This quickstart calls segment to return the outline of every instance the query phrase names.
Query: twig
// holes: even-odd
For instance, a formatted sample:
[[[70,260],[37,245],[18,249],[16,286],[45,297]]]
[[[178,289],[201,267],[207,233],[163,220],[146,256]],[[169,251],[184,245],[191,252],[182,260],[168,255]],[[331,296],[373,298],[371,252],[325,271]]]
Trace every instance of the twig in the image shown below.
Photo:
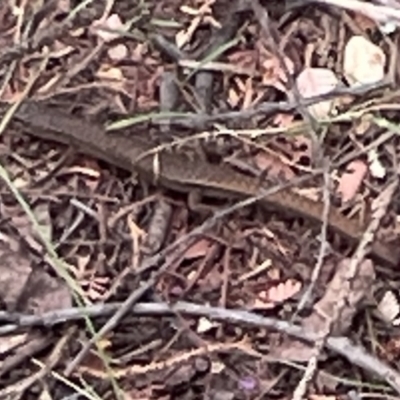
[[[309,123],[310,127],[312,128],[309,132],[311,136],[313,148],[312,151],[313,155],[317,157],[317,166],[320,166],[319,163],[322,159],[322,151],[319,140],[317,135],[319,128],[318,124],[316,120],[309,111],[309,109],[302,104],[302,97],[299,91],[297,84],[289,70],[285,61],[285,57],[278,45],[275,32],[272,30],[271,23],[267,10],[262,6],[258,0],[253,0],[252,3],[253,10],[255,15],[258,20],[264,35],[264,40],[269,42],[277,58],[289,84],[298,110],[305,122]]]
[[[380,90],[389,86],[391,82],[384,81],[376,84],[363,85],[356,88],[338,88],[328,93],[300,100],[299,102],[290,100],[286,102],[265,102],[256,107],[238,111],[233,111],[211,115],[201,115],[195,114],[182,117],[170,117],[169,121],[171,125],[180,126],[188,128],[208,128],[212,127],[214,123],[225,123],[228,127],[241,122],[255,117],[259,115],[266,117],[278,112],[290,112],[296,110],[300,105],[307,107],[322,101],[329,100],[345,95],[357,96],[362,97],[372,91]],[[164,123],[156,118],[151,121],[155,125]]]
[[[400,10],[393,7],[383,6],[377,5],[367,1],[349,0],[307,0],[310,2],[315,2],[339,7],[362,14],[375,21],[378,21],[382,23],[387,23],[389,22],[394,23],[398,26],[400,26]]]
[[[306,330],[299,326],[289,322],[261,316],[255,313],[239,310],[234,310],[195,304],[187,302],[178,302],[173,305],[166,303],[139,303],[128,309],[132,315],[170,316],[179,313],[191,316],[204,317],[214,320],[238,324],[244,324],[255,327],[274,329],[309,343],[313,343],[320,337],[320,333]],[[329,336],[326,340],[325,347],[341,355],[354,364],[386,381],[400,395],[400,374],[395,370],[368,353],[363,347],[355,345],[346,337],[333,337]],[[122,308],[125,303],[111,303],[84,307],[46,313],[41,316],[23,315],[10,315],[9,317],[18,322],[14,327],[19,326],[45,325],[50,326],[69,320],[78,320],[87,316],[91,318],[109,315]],[[5,328],[1,327],[0,332]]]
[[[329,170],[327,162],[324,169],[324,188],[323,192],[324,196],[324,206],[322,219],[321,236],[320,240],[321,242],[320,250],[318,256],[317,262],[312,272],[311,280],[310,284],[299,301],[294,317],[298,315],[307,303],[308,302],[313,291],[320,273],[327,251],[328,243],[327,236],[327,232],[329,220],[330,199],[329,192],[330,181],[329,176]]]

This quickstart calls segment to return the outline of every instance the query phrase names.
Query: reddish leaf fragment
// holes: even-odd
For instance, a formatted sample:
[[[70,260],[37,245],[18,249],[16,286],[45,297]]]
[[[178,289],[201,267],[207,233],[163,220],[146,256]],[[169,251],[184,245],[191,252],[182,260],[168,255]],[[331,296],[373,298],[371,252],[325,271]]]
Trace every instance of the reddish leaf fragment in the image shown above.
[[[278,303],[284,302],[286,300],[291,298],[295,295],[300,291],[302,286],[300,282],[292,279],[288,279],[287,281],[281,283],[276,286],[272,287],[268,290],[268,299],[273,302]]]
[[[340,195],[343,202],[345,203],[353,199],[357,193],[367,172],[368,168],[366,164],[359,160],[355,160],[349,164],[345,173],[343,173],[340,179],[337,191]]]
[[[186,260],[188,260],[202,257],[206,255],[211,247],[212,243],[209,240],[205,239],[201,239],[195,243],[187,249],[184,256]]]

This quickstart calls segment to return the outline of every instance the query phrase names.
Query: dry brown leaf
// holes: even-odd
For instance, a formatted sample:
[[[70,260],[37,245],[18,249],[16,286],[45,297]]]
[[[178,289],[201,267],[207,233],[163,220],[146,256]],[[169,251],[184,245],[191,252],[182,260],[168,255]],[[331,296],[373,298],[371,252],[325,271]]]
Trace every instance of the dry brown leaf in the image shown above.
[[[299,75],[297,78],[298,89],[302,97],[306,99],[312,97],[329,93],[337,87],[339,83],[339,81],[333,71],[325,68],[305,68]],[[335,103],[333,99],[320,102],[308,107],[309,112],[317,119],[320,119],[328,117],[334,107]]]
[[[354,160],[347,166],[345,174],[344,172],[340,178],[340,179],[337,191],[341,197],[343,204],[353,199],[357,193],[368,170],[367,165],[363,161],[359,160]]]
[[[51,276],[43,270],[36,268],[30,275],[26,283],[24,291],[18,300],[17,309],[19,312],[32,313],[36,315],[40,315],[47,312],[69,308],[72,306],[72,297],[68,287],[66,286],[65,282]]]
[[[256,67],[257,59],[256,61],[257,53],[253,50],[239,50],[227,56],[228,61],[232,64],[238,67],[243,70],[248,70],[252,76],[256,71]]]
[[[342,334],[347,331],[357,310],[359,304],[370,289],[375,279],[375,273],[373,264],[371,260],[367,259],[361,263],[357,277],[352,280],[351,286],[348,279],[349,265],[352,259],[346,258],[339,263],[334,276],[328,285],[325,294],[313,309],[318,310],[314,312],[303,321],[316,332],[321,331],[326,324],[326,320],[324,316],[332,316],[332,311],[336,308],[338,299],[346,298],[346,305],[342,310],[332,329],[332,334]]]
[[[0,297],[9,311],[13,311],[17,303],[18,298],[20,297],[24,289],[26,283],[32,270],[31,263],[32,263],[27,254],[26,254],[19,248],[16,249],[12,247],[2,239],[0,243]]]
[[[353,36],[346,45],[344,53],[344,74],[348,82],[351,86],[355,86],[363,84],[372,84],[381,81],[385,75],[384,70],[386,62],[386,56],[382,49],[372,43],[362,36]]]
[[[286,88],[287,78],[284,68],[279,59],[270,50],[266,48],[262,39],[256,40],[255,46],[258,56],[259,71],[262,77],[262,83],[267,86],[271,86],[282,92],[286,92]],[[284,55],[283,63],[284,61],[286,68],[291,76],[294,72],[294,64],[292,60]]]
[[[18,231],[19,233],[29,245],[33,249],[40,251],[42,247],[40,236],[33,227],[29,219],[25,213],[16,208],[11,208],[9,209],[5,208],[4,212],[11,220],[14,226]],[[37,203],[32,209],[42,233],[48,240],[52,241],[52,227],[48,203]]]
[[[273,302],[268,302],[266,299],[267,296],[265,291],[260,291],[259,296],[255,298],[249,306],[250,309],[263,310],[268,310],[272,309],[276,306]]]
[[[270,58],[265,58],[261,63],[262,81],[263,85],[275,87],[279,91],[285,92],[286,90],[285,84],[287,83],[287,78],[285,73],[281,65],[279,60],[274,56],[270,54]],[[292,74],[294,70],[294,65],[292,61],[287,57],[284,58],[288,71]]]
[[[211,241],[207,239],[200,239],[187,249],[184,255],[185,260],[189,260],[205,256],[209,251],[212,245]]]
[[[288,181],[295,178],[295,174],[289,166],[282,162],[282,160],[276,155],[264,152],[258,152],[254,157],[255,163],[260,170],[268,172],[268,176],[275,178],[282,179]]]
[[[296,295],[301,289],[301,282],[291,279],[289,279],[284,282],[282,282],[275,286],[273,286],[266,291],[261,291],[256,298],[250,307],[257,309],[271,309]]]
[[[347,258],[342,260],[338,265],[334,276],[328,285],[325,294],[318,303],[316,303],[310,316],[304,318],[301,324],[306,329],[316,333],[321,333],[326,331],[328,325],[333,324],[330,327],[330,334],[335,335],[340,335],[345,334],[352,322],[354,316],[360,303],[364,298],[370,289],[375,279],[375,273],[372,261],[368,260],[364,260],[360,265],[357,277],[349,280],[349,264],[352,260]],[[286,340],[283,344],[274,348],[271,352],[271,356],[275,355],[293,361],[308,361],[313,353],[313,348],[300,341],[294,340]],[[336,320],[332,320],[339,299],[345,299],[344,306],[338,315]]]
[[[270,288],[267,292],[267,296],[269,301],[276,303],[281,303],[291,298],[295,295],[300,291],[302,286],[300,282],[292,279],[288,279],[288,280]]]

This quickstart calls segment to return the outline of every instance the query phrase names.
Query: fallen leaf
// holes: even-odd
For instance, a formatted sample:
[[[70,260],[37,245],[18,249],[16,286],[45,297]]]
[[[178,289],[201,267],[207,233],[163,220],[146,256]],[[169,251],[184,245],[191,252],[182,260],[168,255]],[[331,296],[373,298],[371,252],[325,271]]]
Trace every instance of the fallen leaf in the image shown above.
[[[26,253],[22,251],[22,248],[13,249],[8,243],[3,240],[0,240],[0,297],[9,311],[14,311],[18,299],[21,295],[32,271],[31,261]]]
[[[345,305],[342,309],[339,318],[334,323],[332,327],[332,335],[340,335],[345,333],[351,325],[354,315],[358,310],[358,306],[369,291],[376,277],[374,266],[371,260],[366,259],[360,264],[356,278],[351,278],[351,285],[349,281],[349,266],[352,259],[346,258],[339,262],[334,275],[327,287],[324,295],[314,307],[313,313],[304,319],[303,324],[316,332],[321,332],[326,326],[326,317],[330,317],[337,306],[338,299],[346,298]]]
[[[48,203],[37,203],[32,209],[39,226],[40,233],[36,231],[25,213],[12,208],[6,209],[4,211],[11,220],[15,227],[31,248],[40,251],[42,247],[40,232],[48,240],[52,241],[52,225],[50,216],[49,205]]]
[[[115,46],[114,46],[109,49],[108,49],[107,53],[111,60],[116,61],[120,61],[126,59],[128,55],[128,51],[127,47],[123,44],[119,44]]]
[[[95,21],[92,25],[92,31],[101,39],[105,42],[111,41],[119,37],[121,35],[117,32],[112,32],[112,30],[117,31],[123,29],[123,24],[118,14],[112,14],[105,21],[99,20],[101,21]]]
[[[377,309],[384,320],[390,323],[394,323],[396,321],[396,317],[398,317],[400,313],[400,306],[398,301],[393,291],[387,290],[378,304]]]
[[[205,256],[208,252],[212,244],[209,240],[205,239],[200,239],[200,240],[196,242],[185,251],[184,258],[187,260],[189,260]]]
[[[270,288],[267,293],[268,300],[277,303],[281,303],[291,298],[295,295],[300,291],[302,286],[300,282],[292,279],[289,279],[281,283],[276,286]]]
[[[266,291],[261,291],[251,305],[251,308],[255,309],[264,310],[271,309],[291,298],[300,291],[301,287],[302,286],[300,282],[292,279],[289,279],[284,282],[282,282],[270,288]]]
[[[339,85],[339,81],[333,71],[325,68],[305,68],[299,75],[296,80],[299,91],[301,95],[305,99],[329,93]],[[312,105],[308,107],[309,112],[317,119],[320,119],[328,117],[335,105],[334,99],[330,99]]]
[[[368,170],[367,165],[363,161],[359,160],[355,160],[350,163],[347,167],[345,172],[341,175],[337,191],[341,197],[343,204],[353,199],[357,193]]]
[[[263,171],[267,171],[269,177],[278,178],[287,181],[291,180],[295,178],[295,174],[291,168],[287,165],[276,155],[270,153],[262,152],[258,152],[254,157],[255,163],[259,169]]]
[[[275,87],[278,90],[283,92],[287,91],[284,84],[287,82],[287,77],[283,69],[279,60],[274,55],[270,54],[270,56],[264,59],[261,63],[262,83],[263,85]],[[284,61],[288,70],[291,75],[294,70],[294,64],[289,58],[285,57]]]
[[[352,259],[346,258],[339,262],[333,277],[327,286],[324,296],[314,305],[312,313],[301,321],[301,326],[306,329],[316,333],[320,333],[325,332],[328,326],[332,335],[341,335],[345,334],[351,325],[359,305],[369,291],[376,277],[372,261],[368,260],[364,260],[359,266],[357,277],[349,276],[349,265]],[[312,346],[307,345],[300,341],[296,340],[285,339],[283,343],[273,348],[269,355],[273,356],[277,356],[287,360],[303,362],[308,361],[313,352]],[[334,311],[338,312],[338,302],[340,299],[344,300],[344,305],[341,309],[336,319],[332,320]]]
[[[52,277],[52,276],[42,269],[36,268],[30,275],[26,283],[25,288],[20,298],[18,299],[17,310],[21,312],[32,313],[35,315],[41,315],[44,313],[56,310],[60,310],[72,307],[72,297],[70,291],[65,282],[60,279]]]
[[[250,305],[250,309],[257,310],[268,310],[272,309],[276,306],[274,303],[266,301],[266,292],[262,290],[259,294],[253,301]]]
[[[345,47],[344,56],[344,74],[348,82],[351,86],[355,86],[365,84],[371,84],[381,81],[384,77],[384,70],[386,62],[386,56],[382,49],[372,43],[362,36],[353,36],[348,42]]]
[[[256,52],[253,50],[240,50],[236,51],[231,54],[227,55],[227,58],[230,63],[244,70],[248,70],[252,74],[256,72]]]

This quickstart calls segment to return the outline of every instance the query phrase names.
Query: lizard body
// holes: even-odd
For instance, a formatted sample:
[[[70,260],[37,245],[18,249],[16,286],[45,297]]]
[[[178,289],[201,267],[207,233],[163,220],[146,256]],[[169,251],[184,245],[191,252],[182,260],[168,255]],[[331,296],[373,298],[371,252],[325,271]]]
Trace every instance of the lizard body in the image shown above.
[[[199,189],[206,196],[223,199],[230,198],[245,198],[262,194],[259,179],[242,174],[225,164],[216,166],[196,156],[188,156],[182,152],[160,151],[157,156],[157,175],[155,171],[154,155],[143,157],[143,154],[155,148],[154,143],[136,135],[130,137],[107,131],[103,127],[32,102],[22,104],[13,117],[26,133],[45,139],[73,146],[79,151],[98,158],[126,170],[136,171],[147,179],[155,180],[164,187],[183,193],[188,193],[195,189]],[[259,202],[268,207],[282,210],[321,223],[324,205],[304,197],[288,189],[268,195]],[[347,218],[337,209],[331,206],[328,220],[330,228],[354,242],[360,239],[363,230],[356,221]],[[397,266],[400,259],[400,251],[382,243],[375,241],[372,246],[371,253],[375,260],[386,265]]]

